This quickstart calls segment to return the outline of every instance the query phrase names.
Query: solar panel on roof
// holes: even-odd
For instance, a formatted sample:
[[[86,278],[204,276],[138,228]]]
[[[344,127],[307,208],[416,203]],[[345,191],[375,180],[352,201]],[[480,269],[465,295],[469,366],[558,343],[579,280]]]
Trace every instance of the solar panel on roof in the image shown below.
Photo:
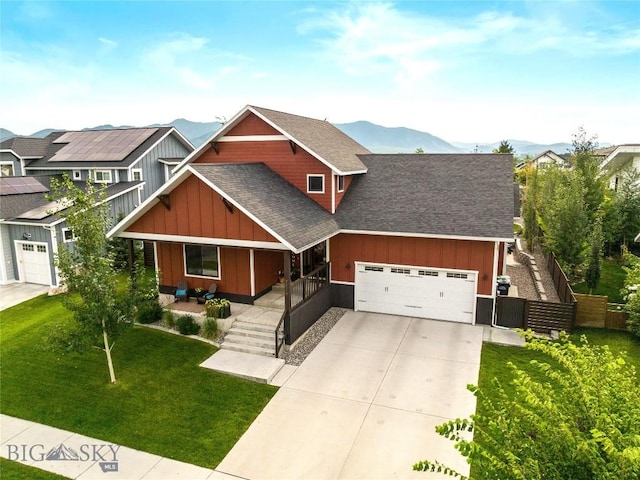
[[[53,142],[66,144],[48,161],[122,161],[146,140],[158,130],[157,128],[145,128],[143,129],[83,131],[79,132],[67,132]]]
[[[49,189],[33,177],[0,177],[0,196],[28,193],[44,193],[49,191]]]
[[[49,203],[20,214],[17,218],[24,219],[37,220],[41,220],[66,208],[55,202],[49,202]]]

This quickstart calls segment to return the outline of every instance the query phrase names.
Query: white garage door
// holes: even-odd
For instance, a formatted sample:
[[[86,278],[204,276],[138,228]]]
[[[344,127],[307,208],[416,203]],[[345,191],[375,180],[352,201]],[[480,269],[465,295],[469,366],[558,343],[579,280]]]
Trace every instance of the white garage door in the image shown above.
[[[466,272],[428,268],[356,263],[355,294],[355,309],[366,311],[468,323],[473,323],[475,309],[477,276],[476,272]]]
[[[18,256],[20,280],[28,283],[32,283],[50,285],[51,281],[50,265],[47,245],[42,243],[26,242],[17,242],[16,245]]]

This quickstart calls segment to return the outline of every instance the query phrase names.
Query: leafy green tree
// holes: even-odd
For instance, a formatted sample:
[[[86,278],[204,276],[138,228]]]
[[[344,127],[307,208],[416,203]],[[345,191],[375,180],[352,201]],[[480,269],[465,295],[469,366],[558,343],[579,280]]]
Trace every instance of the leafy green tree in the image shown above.
[[[545,206],[542,213],[546,244],[550,250],[554,252],[560,263],[569,276],[575,276],[585,260],[586,240],[589,230],[589,222],[584,202],[584,188],[576,172],[563,172],[564,181],[555,185],[555,195],[550,197],[542,196],[545,200]]]
[[[538,209],[537,205],[538,191],[538,174],[537,170],[531,170],[527,178],[523,202],[522,209],[522,213],[524,224],[524,237],[527,245],[527,249],[532,252],[538,239]]]
[[[609,191],[610,198],[605,207],[605,217],[607,236],[607,240],[617,246],[622,246],[627,247],[628,245],[640,231],[640,172],[634,169],[630,169],[622,172],[619,178],[617,189]]]
[[[604,242],[603,237],[602,219],[597,217],[590,237],[589,254],[587,268],[585,274],[585,282],[590,290],[590,295],[597,286],[600,280],[601,274],[602,251]]]
[[[417,147],[419,148],[416,148],[414,153],[419,154],[424,154],[425,152],[423,148],[421,147]]]
[[[109,224],[108,208],[104,189],[98,189],[92,184],[87,182],[85,189],[80,189],[65,175],[62,181],[54,181],[52,185],[52,194],[50,198],[65,208],[66,222],[78,239],[72,244],[60,244],[56,260],[64,284],[68,290],[63,299],[64,306],[73,313],[74,325],[70,330],[61,334],[57,331],[51,340],[68,348],[81,349],[88,345],[102,345],[106,355],[111,383],[116,381],[111,352],[115,340],[131,323],[134,316],[134,306],[135,298],[131,291],[131,282],[121,285],[114,265],[114,257],[107,247],[106,231]]]
[[[584,189],[583,195],[586,213],[589,223],[593,223],[602,205],[604,200],[606,184],[604,178],[600,173],[600,160],[594,154],[598,145],[596,136],[589,137],[583,127],[580,127],[577,133],[573,135],[572,142],[573,148],[571,162],[579,176]]]
[[[503,154],[513,154],[515,151],[513,147],[508,141],[509,140],[502,140],[497,148],[493,149],[493,153]]]
[[[607,346],[591,346],[583,336],[580,344],[573,344],[564,333],[557,343],[537,337],[531,332],[525,332],[526,348],[547,355],[548,361],[530,361],[543,380],[538,380],[509,362],[508,366],[513,376],[514,393],[509,393],[494,379],[498,394],[489,398],[483,391],[472,385],[468,387],[486,407],[485,413],[472,415],[470,419],[457,419],[435,427],[438,433],[455,442],[455,447],[470,463],[479,476],[469,478],[507,480],[589,480],[593,479],[606,480],[640,478],[640,385],[634,367],[612,353]],[[414,464],[414,470],[443,472],[461,479],[467,478],[437,461],[426,460]],[[473,440],[468,439],[468,432],[474,432]]]
[[[635,336],[640,337],[640,257],[634,255],[625,251],[624,258],[628,265],[623,267],[626,273],[624,294],[626,298],[626,303],[623,309],[630,315],[627,324],[628,328]]]

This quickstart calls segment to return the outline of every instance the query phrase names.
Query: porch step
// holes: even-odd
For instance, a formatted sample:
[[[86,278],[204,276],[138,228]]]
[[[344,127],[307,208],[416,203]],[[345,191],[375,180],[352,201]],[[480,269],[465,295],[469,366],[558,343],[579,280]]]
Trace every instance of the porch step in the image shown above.
[[[232,325],[232,329],[238,329],[251,331],[256,332],[274,334],[274,327],[267,325],[260,324],[236,320]]]
[[[275,357],[274,334],[273,327],[241,321],[235,321],[222,342],[221,347],[223,349],[266,356],[271,357]]]
[[[226,338],[230,336],[238,337],[242,338],[246,337],[264,341],[271,341],[274,336],[274,331],[268,332],[266,331],[240,328],[233,326],[228,332]]]
[[[238,334],[237,332],[232,332],[233,328],[227,334],[224,339],[224,342],[229,342],[235,344],[258,346],[266,348],[272,347],[274,342],[274,335],[265,338],[264,336],[260,337],[259,336]]]
[[[228,342],[225,339],[220,348],[233,351],[253,354],[260,355],[268,357],[275,357],[275,352],[274,354],[275,346],[270,346],[269,348],[244,344]]]

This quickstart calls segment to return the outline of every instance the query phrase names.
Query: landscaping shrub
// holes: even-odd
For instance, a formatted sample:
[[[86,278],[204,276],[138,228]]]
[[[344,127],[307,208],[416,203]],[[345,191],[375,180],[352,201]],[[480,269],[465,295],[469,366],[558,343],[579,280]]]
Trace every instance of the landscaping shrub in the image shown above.
[[[200,330],[200,326],[191,315],[183,315],[178,318],[176,323],[179,332],[184,335],[197,335]]]
[[[205,338],[213,340],[217,337],[218,329],[217,320],[214,318],[206,318],[202,326],[202,331],[201,335]]]
[[[137,319],[138,323],[147,324],[152,323],[163,318],[163,310],[159,303],[155,301],[149,301],[142,303],[138,306]]]
[[[175,329],[176,327],[176,317],[173,311],[171,310],[165,310],[163,314],[163,320],[164,326],[171,329]]]

